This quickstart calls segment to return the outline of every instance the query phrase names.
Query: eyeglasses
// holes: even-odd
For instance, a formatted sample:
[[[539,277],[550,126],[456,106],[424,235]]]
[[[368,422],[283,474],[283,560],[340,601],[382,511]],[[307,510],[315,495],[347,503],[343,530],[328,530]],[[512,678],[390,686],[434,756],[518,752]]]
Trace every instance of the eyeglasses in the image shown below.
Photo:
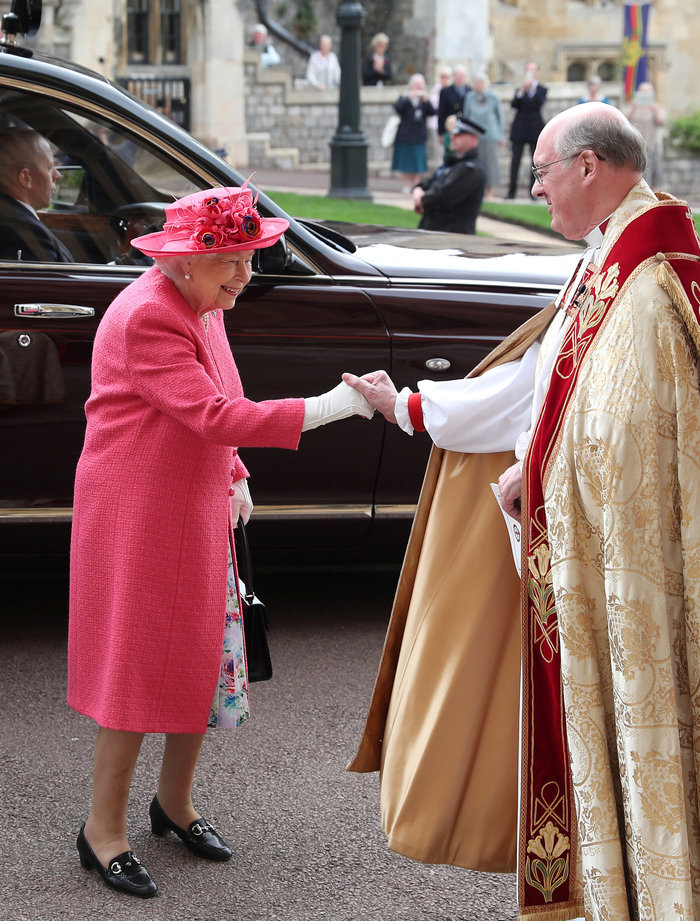
[[[544,171],[556,163],[563,162],[570,159],[577,158],[583,151],[537,166],[533,165],[531,169],[535,182],[542,184],[542,181],[545,174]],[[593,152],[596,157],[599,161],[605,161],[605,158]]]

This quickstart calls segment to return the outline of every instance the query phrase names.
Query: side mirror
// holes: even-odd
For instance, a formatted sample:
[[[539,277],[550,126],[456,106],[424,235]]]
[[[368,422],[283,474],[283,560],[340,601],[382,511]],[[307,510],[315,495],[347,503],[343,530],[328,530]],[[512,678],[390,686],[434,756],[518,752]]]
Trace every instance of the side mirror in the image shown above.
[[[11,7],[11,13],[15,14],[19,21],[19,32],[26,37],[33,37],[38,31],[41,23],[42,7],[42,0],[13,0]]]
[[[41,0],[13,0],[10,12],[3,15],[1,21],[0,52],[10,53],[24,57],[32,57],[33,53],[30,49],[24,47],[17,42],[17,34],[32,37],[37,33],[41,20],[42,5]]]
[[[289,274],[294,275],[314,275],[313,271],[288,248],[284,234],[278,242],[269,247],[256,250],[253,263],[253,271],[260,274],[271,275]]]
[[[264,274],[282,274],[290,265],[290,253],[287,247],[284,235],[272,246],[256,250],[254,265],[254,271]]]

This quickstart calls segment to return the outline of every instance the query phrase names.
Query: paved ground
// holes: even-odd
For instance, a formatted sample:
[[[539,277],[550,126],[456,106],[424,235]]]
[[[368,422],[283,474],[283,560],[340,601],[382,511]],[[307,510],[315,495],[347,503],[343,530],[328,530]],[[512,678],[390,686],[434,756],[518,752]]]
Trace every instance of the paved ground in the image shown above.
[[[265,191],[285,191],[303,194],[313,194],[326,195],[330,187],[330,176],[328,171],[322,171],[258,169],[254,175],[254,181]],[[560,239],[561,245],[571,249],[571,244],[563,239],[543,234],[512,224],[487,217],[482,214],[477,218],[477,230],[482,233],[516,241],[544,242],[555,245]],[[409,210],[413,210],[410,194],[402,193],[400,177],[388,177],[369,175],[368,186],[372,195],[372,202],[379,204],[389,204]],[[525,191],[521,191],[522,202],[530,202]]]
[[[514,878],[418,864],[389,851],[379,825],[378,776],[349,774],[343,770],[358,741],[378,662],[397,573],[274,574],[262,572],[256,586],[271,612],[274,679],[252,688],[253,719],[239,730],[207,735],[195,790],[197,805],[230,838],[235,858],[222,866],[195,859],[172,834],[162,841],[150,835],[146,812],[155,787],[163,737],[148,736],[135,774],[129,818],[131,844],[155,877],[161,891],[156,898],[145,902],[110,892],[95,875],[80,868],[74,841],[89,806],[93,724],[66,706],[66,581],[0,582],[2,643],[0,730],[0,796],[3,806],[3,829],[0,838],[0,921],[379,921],[511,921],[516,918]]]

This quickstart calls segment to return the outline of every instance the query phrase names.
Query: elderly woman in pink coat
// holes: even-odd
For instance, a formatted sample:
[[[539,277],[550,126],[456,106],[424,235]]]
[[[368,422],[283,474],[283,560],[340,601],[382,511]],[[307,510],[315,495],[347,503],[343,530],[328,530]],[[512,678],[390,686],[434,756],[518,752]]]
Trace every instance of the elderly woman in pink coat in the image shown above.
[[[97,722],[92,809],[76,840],[82,867],[96,870],[108,886],[145,899],[156,894],[156,883],[128,846],[126,815],[131,779],[144,733],[165,733],[166,739],[157,793],[150,806],[151,826],[157,836],[173,831],[195,855],[225,861],[233,855],[222,836],[196,810],[192,801],[193,778],[206,728],[239,725],[248,715],[245,657],[230,535],[239,515],[245,522],[252,508],[239,446],[297,448],[302,431],[357,413],[369,417],[372,410],[345,383],[318,397],[253,402],[246,399],[224,329],[223,311],[231,309],[250,278],[254,249],[275,244],[289,225],[285,220],[259,216],[249,188],[217,188],[191,195],[167,207],[164,230],[132,241],[156,263],[117,297],[101,321],[95,340],[85,443],[77,469],[71,555],[68,703]]]

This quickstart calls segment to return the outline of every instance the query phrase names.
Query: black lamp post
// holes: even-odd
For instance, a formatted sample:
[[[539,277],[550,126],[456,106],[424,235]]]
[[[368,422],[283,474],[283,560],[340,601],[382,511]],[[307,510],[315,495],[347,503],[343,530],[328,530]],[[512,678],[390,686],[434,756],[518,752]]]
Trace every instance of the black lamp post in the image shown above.
[[[331,187],[328,195],[335,197],[372,199],[371,193],[367,185],[367,165],[368,143],[361,127],[360,85],[361,81],[360,63],[361,59],[360,30],[365,14],[359,0],[341,0],[337,15],[337,21],[341,30],[340,58],[341,74],[337,130],[331,142]]]

